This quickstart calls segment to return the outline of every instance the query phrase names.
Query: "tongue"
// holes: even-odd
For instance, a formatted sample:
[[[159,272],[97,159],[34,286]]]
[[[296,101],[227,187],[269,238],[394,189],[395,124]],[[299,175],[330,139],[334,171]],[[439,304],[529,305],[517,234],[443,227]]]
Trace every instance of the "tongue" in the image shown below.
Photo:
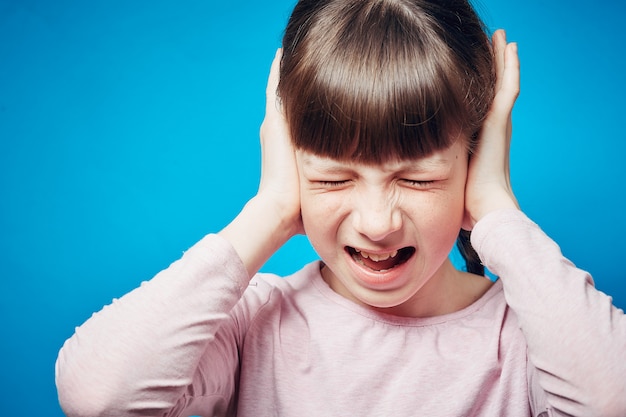
[[[390,269],[397,265],[398,261],[399,261],[398,256],[384,260],[378,261],[379,262],[364,257],[359,254],[356,254],[355,257],[365,265],[371,269],[378,271]]]

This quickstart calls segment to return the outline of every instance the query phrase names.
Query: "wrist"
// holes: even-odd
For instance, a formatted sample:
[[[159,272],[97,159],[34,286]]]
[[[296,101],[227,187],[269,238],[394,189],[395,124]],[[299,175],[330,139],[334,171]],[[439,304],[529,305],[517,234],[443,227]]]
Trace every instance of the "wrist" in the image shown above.
[[[481,198],[476,202],[470,203],[469,200],[466,204],[466,221],[463,228],[467,230],[472,230],[475,225],[482,219],[489,214],[496,211],[507,209],[513,209],[520,210],[519,205],[516,199],[512,193],[503,191],[501,192],[492,192],[488,194],[490,196]]]
[[[219,234],[231,243],[243,262],[250,276],[254,275],[269,258],[286,242],[293,236],[299,232],[298,223],[283,215],[284,211],[275,204],[257,195],[248,201],[236,218],[222,230]]]

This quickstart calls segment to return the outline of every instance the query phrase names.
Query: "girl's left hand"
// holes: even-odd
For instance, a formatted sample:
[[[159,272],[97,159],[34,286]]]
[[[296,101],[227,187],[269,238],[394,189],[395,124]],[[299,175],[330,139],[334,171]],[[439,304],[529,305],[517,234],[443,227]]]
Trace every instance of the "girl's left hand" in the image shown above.
[[[520,72],[516,43],[507,43],[506,35],[503,30],[497,30],[492,37],[495,58],[496,74],[496,91],[492,105],[483,125],[475,153],[471,155],[465,192],[465,215],[463,228],[467,230],[473,229],[474,225],[487,214],[492,211],[505,208],[519,208],[517,201],[512,190],[510,179],[509,156],[512,129],[511,116],[513,106],[519,94],[520,84]]]

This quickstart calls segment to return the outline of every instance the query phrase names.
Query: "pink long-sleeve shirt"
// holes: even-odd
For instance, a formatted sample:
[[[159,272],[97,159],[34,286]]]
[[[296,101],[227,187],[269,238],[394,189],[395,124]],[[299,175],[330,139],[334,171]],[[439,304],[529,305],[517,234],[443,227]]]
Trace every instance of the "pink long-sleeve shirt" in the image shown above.
[[[249,281],[245,268],[230,244],[215,234],[206,236],[163,272],[94,315],[64,344],[57,361],[56,375],[60,402],[68,416],[192,416],[431,416],[626,416],[626,319],[622,311],[613,306],[610,298],[593,288],[591,277],[565,260],[556,244],[518,210],[503,210],[488,215],[473,229],[472,242],[484,263],[501,278],[475,303],[455,313],[431,318],[409,318],[386,315],[355,304],[332,291],[321,278],[319,261],[310,264],[287,279],[261,273]]]

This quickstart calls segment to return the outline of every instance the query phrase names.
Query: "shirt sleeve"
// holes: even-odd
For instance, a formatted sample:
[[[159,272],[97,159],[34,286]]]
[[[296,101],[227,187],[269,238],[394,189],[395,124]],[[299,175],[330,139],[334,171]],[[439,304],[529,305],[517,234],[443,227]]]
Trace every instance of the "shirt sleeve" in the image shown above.
[[[229,313],[241,297],[249,281],[245,268],[232,247],[218,235],[208,235],[185,253],[180,259],[151,279],[94,315],[76,330],[74,335],[66,341],[59,354],[56,365],[56,380],[60,403],[67,416],[177,416],[184,410],[188,412],[198,407],[224,411],[232,401],[238,362],[237,345],[239,336],[236,324]]]
[[[528,355],[535,374],[530,380],[536,380],[539,386],[531,388],[530,397],[545,399],[550,415],[626,417],[626,318],[623,311],[613,306],[611,298],[594,288],[592,278],[588,273],[577,268],[563,256],[559,247],[534,223],[519,210],[500,210],[490,214],[478,222],[472,233],[472,243],[484,264],[502,280],[507,303],[517,316],[528,346]],[[533,388],[544,391],[532,393]]]

